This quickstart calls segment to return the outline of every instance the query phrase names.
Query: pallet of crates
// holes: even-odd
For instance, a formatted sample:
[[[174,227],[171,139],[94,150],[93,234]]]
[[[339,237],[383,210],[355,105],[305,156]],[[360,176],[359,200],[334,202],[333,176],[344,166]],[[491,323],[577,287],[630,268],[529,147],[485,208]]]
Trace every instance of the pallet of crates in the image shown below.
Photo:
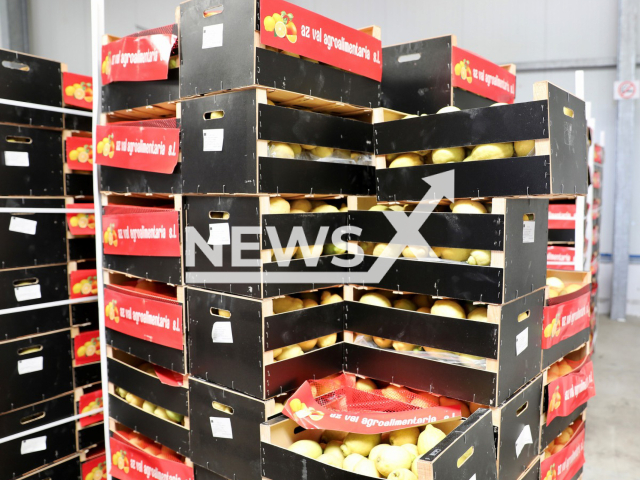
[[[134,120],[169,117],[174,116],[176,102],[179,98],[179,65],[177,58],[179,47],[177,25],[173,24],[134,33],[121,38],[110,35],[103,36],[101,72],[102,80],[102,99],[103,111],[107,116],[127,120]],[[144,51],[143,56],[137,53]]]
[[[390,46],[382,48],[383,64],[381,107],[412,113],[413,115],[432,114],[447,106],[455,106],[462,110],[489,106],[496,102],[512,104],[515,99],[516,68],[514,64],[498,65],[469,51],[457,46],[457,38],[454,34]]]

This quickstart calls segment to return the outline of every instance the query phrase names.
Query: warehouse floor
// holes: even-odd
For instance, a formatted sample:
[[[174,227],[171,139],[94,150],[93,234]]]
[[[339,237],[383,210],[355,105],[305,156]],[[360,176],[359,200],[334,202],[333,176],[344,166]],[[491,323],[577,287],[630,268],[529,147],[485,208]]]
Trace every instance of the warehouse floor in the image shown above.
[[[620,480],[637,480],[640,476],[640,441],[638,437],[638,428],[640,424],[640,405],[637,400],[640,396],[640,357],[639,353],[640,323],[638,319],[622,323],[612,321],[606,317],[600,317],[598,321],[598,330],[594,360],[594,374],[596,386],[596,396],[588,401],[585,455],[587,459],[584,470],[583,480],[615,479]]]

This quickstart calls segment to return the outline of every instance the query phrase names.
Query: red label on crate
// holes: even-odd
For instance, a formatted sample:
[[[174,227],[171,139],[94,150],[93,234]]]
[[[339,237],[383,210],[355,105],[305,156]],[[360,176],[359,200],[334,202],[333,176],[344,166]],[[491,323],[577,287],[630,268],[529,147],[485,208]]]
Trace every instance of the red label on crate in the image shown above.
[[[260,40],[263,44],[306,57],[379,81],[382,75],[382,52],[381,41],[361,31],[351,28],[293,4],[282,0],[260,0]],[[223,24],[208,27],[212,32],[203,31],[203,48],[222,46]],[[217,34],[217,41],[214,37],[213,33]],[[216,26],[220,31],[216,31]]]
[[[575,247],[551,246],[547,246],[547,268],[565,270],[575,270],[574,262],[575,262]]]
[[[551,229],[574,229],[576,225],[575,222],[576,208],[576,204],[553,204],[549,205],[548,228]]]
[[[123,480],[143,480],[156,479],[179,480],[193,480],[194,476],[193,466],[192,468],[177,460],[172,460],[171,455],[160,452],[158,457],[144,451],[129,443],[124,442],[115,437],[110,437],[110,445],[112,457],[112,465],[109,473],[116,478]]]
[[[594,162],[602,164],[603,163],[604,149],[599,145],[594,145]]]
[[[63,86],[63,96],[64,104],[68,106],[72,106],[84,109],[92,110],[93,92],[92,77],[84,75],[76,74],[67,72],[63,72],[62,76]]]
[[[83,414],[103,407],[103,395],[102,390],[98,390],[82,395],[79,400],[79,413]],[[104,419],[103,411],[94,415],[84,417],[79,420],[81,427],[84,427],[103,421]]]
[[[566,339],[589,327],[590,309],[590,291],[580,296],[566,302],[544,307],[542,349],[548,349]]]
[[[311,387],[306,381],[285,404],[283,413],[305,429],[324,429],[345,431],[353,433],[366,434],[382,433],[394,430],[433,423],[462,416],[460,407],[435,407],[414,409],[389,413],[372,411],[354,412],[342,412],[322,406],[315,399]]]
[[[174,257],[180,257],[180,248],[178,212],[174,210],[150,208],[128,207],[119,207],[115,210],[120,213],[107,214],[113,210],[106,209],[103,218],[103,245],[105,254],[151,256]]]
[[[93,156],[92,137],[70,136],[65,139],[66,162],[70,169],[75,170],[88,171],[92,171],[94,160]]]
[[[66,219],[69,231],[73,235],[95,235],[95,215],[91,213],[66,213]],[[66,209],[73,210],[74,208],[81,209],[89,209],[93,207],[93,204],[67,204]]]
[[[483,58],[453,45],[452,50],[452,85],[500,103],[513,103],[515,99],[516,76],[497,65]]]
[[[127,169],[168,174],[173,173],[178,161],[179,139],[180,128],[163,128],[112,124],[104,126],[97,126],[97,135],[98,139],[96,164]]]
[[[96,269],[89,269],[85,270],[78,270],[70,272],[70,298],[80,298],[95,295],[98,293],[97,282],[97,273]]]
[[[180,350],[184,349],[182,327],[183,321],[182,308],[181,304],[157,300],[133,293],[129,293],[124,289],[105,285],[104,294],[106,327],[133,337],[164,346]]]
[[[100,361],[100,347],[99,330],[82,333],[78,335],[73,339],[74,343],[74,354],[76,366]]]
[[[584,404],[595,395],[595,387],[593,373],[593,365],[591,359],[578,370],[557,379],[551,382],[548,387],[548,397],[547,424],[548,426],[555,417],[565,417],[571,414],[578,407]]]
[[[102,46],[102,80],[103,86],[115,81],[140,81],[163,80],[168,78],[169,63],[172,47],[176,40],[176,35],[170,34],[155,34],[139,37],[125,37]]]
[[[581,427],[574,435],[573,439],[560,451],[542,461],[540,470],[542,480],[571,480],[585,463],[584,451],[585,437],[584,423]]]
[[[82,479],[85,480],[97,480],[106,479],[106,457],[104,454],[96,457],[83,463],[81,467]]]

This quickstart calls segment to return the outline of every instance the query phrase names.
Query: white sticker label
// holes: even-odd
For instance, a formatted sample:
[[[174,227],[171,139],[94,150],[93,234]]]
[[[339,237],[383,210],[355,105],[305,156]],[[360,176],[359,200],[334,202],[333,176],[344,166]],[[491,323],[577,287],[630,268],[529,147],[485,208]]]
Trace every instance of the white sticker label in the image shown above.
[[[23,167],[29,167],[29,152],[4,151],[5,163],[6,166]]]
[[[24,455],[30,453],[42,451],[46,450],[47,448],[46,444],[47,436],[40,436],[42,437],[37,437],[29,439],[23,440],[21,444],[21,455]]]
[[[224,133],[224,129],[204,129],[203,132],[203,151],[222,151],[223,147]]]
[[[210,421],[212,432],[213,437],[218,438],[233,439],[232,426],[229,418],[214,417],[210,417]]]
[[[37,221],[12,216],[10,220],[9,230],[15,232],[27,234],[32,235],[36,234]]]
[[[528,346],[528,327],[521,332],[516,336],[516,355],[519,356]]]
[[[40,357],[36,357],[23,360],[19,360],[17,366],[19,375],[31,373],[43,370],[43,356],[38,356]]]
[[[207,243],[210,245],[230,245],[230,229],[228,223],[218,223],[214,224],[210,224],[210,235]]]
[[[29,285],[17,287],[14,288],[16,298],[18,302],[36,299],[41,299],[41,289],[39,284],[34,285]]]
[[[476,474],[475,474],[468,480],[476,480]]]
[[[212,341],[215,343],[233,343],[233,338],[232,333],[231,322],[214,322],[212,330]]]
[[[217,24],[203,27],[202,49],[205,49],[217,47],[221,47],[223,44],[223,24]]]
[[[533,444],[531,430],[529,424],[522,430],[515,443],[516,455],[518,458],[526,444]]]
[[[523,221],[523,243],[534,243],[535,231],[535,221]]]

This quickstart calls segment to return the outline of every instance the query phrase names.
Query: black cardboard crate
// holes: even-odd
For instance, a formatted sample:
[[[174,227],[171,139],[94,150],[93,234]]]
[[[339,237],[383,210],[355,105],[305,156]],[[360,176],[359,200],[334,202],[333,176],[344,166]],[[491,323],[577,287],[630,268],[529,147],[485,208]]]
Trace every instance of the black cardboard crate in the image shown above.
[[[163,194],[170,195],[181,194],[183,190],[182,157],[180,144],[177,148],[178,160],[173,172],[169,173],[152,172],[104,165],[100,165],[100,190],[109,192],[126,193]],[[108,125],[114,127],[124,127],[134,129],[134,131],[124,132],[132,138],[136,137],[146,129],[149,133],[148,128],[165,129],[161,134],[159,130],[153,130],[159,141],[164,141],[164,134],[172,129],[181,129],[181,118],[167,118],[109,123]],[[99,136],[105,135],[99,128]],[[179,107],[174,114],[180,115]],[[135,164],[135,157],[131,163]],[[107,117],[109,121],[113,117]]]
[[[540,480],[540,459],[538,456],[532,463],[529,467],[526,472],[521,475],[517,480]]]
[[[32,213],[22,209],[35,208],[65,208],[65,201],[61,199],[3,198],[0,202],[0,208],[17,208],[15,213],[0,213],[0,231],[6,232],[0,238],[0,268],[5,269],[43,265],[58,264],[67,262],[66,229],[65,213]]]
[[[275,400],[261,400],[209,383],[190,377],[189,384],[191,428],[192,462],[225,478],[252,479],[261,479],[260,464],[261,458],[260,431],[262,422],[275,415]],[[228,407],[232,413],[220,410],[221,406]],[[225,428],[229,433],[225,435]]]
[[[266,49],[260,42],[259,31],[261,26],[260,4],[250,0],[220,2],[215,6],[206,0],[192,0],[182,3],[179,8],[180,56],[180,94],[182,98],[259,85],[288,92],[282,92],[288,98],[306,96],[329,100],[314,102],[320,106],[336,102],[372,108],[379,106],[380,82],[327,65],[315,63]],[[215,48],[203,48],[203,34],[205,28],[223,24],[222,44]],[[378,27],[362,30],[380,39],[380,33]],[[202,13],[219,5],[221,13],[206,16]],[[221,64],[227,65],[225,69],[217,68]]]
[[[452,105],[462,109],[490,106],[494,101],[463,89],[452,86],[453,66],[452,49],[458,44],[455,34],[427,39],[385,47],[382,49],[383,65],[383,73],[381,85],[382,92],[381,103],[383,107],[419,115],[436,113],[441,108]],[[500,66],[511,73],[515,73],[515,64]]]
[[[574,410],[571,414],[566,417],[555,417],[547,427],[545,415],[541,415],[540,437],[539,446],[540,454],[544,455],[545,448],[573,422],[579,418],[586,421],[587,404],[583,404]]]
[[[12,440],[3,444],[0,450],[0,475],[6,479],[18,478],[25,474],[76,452],[75,429],[74,421],[70,421],[57,426],[53,427]],[[74,416],[72,392],[53,399],[0,415],[0,438],[16,434]]]
[[[383,201],[421,201],[427,192],[427,187],[423,179],[444,172],[454,171],[455,198],[543,195],[578,195],[587,193],[587,152],[585,106],[584,101],[547,82],[539,82],[534,85],[534,101],[502,106],[481,108],[381,123],[374,125],[377,160],[378,200]],[[482,144],[512,142],[535,139],[534,155],[530,157],[516,157],[492,160],[425,165],[388,169],[384,155],[452,147],[469,147]]]
[[[294,227],[303,227],[309,245],[313,245],[321,229],[329,227],[325,243],[331,243],[332,232],[341,226],[347,226],[347,212],[276,214],[270,214],[270,202],[268,197],[197,196],[184,198],[185,226],[185,284],[209,289],[258,298],[272,297],[343,284],[347,276],[347,269],[339,265],[332,255],[320,255],[317,267],[305,264],[305,259],[294,259],[286,266],[272,260],[272,239],[266,232],[272,227],[281,243],[286,245]],[[251,227],[256,233],[246,233],[241,236],[244,243],[257,242],[258,249],[245,250],[242,254],[245,265],[238,266],[232,259],[238,252],[233,253],[233,241],[212,247],[207,243],[213,228],[227,229],[232,232],[239,227]],[[337,281],[329,283],[286,283],[278,281],[270,281],[269,275],[283,272],[334,272]],[[253,275],[244,283],[235,282],[223,283],[219,279],[229,280],[227,273]],[[341,200],[335,200],[336,206],[340,206]]]
[[[61,63],[42,58],[8,50],[0,50],[1,75],[0,86],[0,98],[60,108],[62,104],[62,67]],[[0,108],[0,122],[61,129],[63,128],[63,122],[62,113],[2,104]]]
[[[550,290],[548,286],[545,303],[545,309],[551,309],[555,306],[572,300],[588,292],[591,287],[591,273],[587,272],[547,269],[547,276],[553,276],[561,279],[565,284],[581,284],[584,286],[579,290],[570,294],[562,295],[552,298],[549,295]],[[563,340],[547,349],[542,349],[542,370],[546,369],[569,353],[578,349],[589,340],[591,332],[590,326],[575,334],[570,337]],[[593,305],[593,298],[591,302]]]
[[[170,386],[162,383],[158,378],[137,368],[143,361],[118,350],[108,348],[109,359],[107,364],[109,377],[109,415],[117,421],[168,447],[185,456],[189,456],[189,431],[188,388],[185,380],[183,387]],[[160,407],[167,409],[184,416],[184,425],[161,418],[140,408],[128,403],[115,392],[117,386]]]
[[[34,305],[69,299],[68,286],[68,269],[66,264],[0,271],[0,284],[10,286],[14,288],[5,288],[0,295],[0,309],[6,309]]]
[[[444,317],[418,312],[369,305],[358,302],[360,291],[345,286],[345,370],[360,375],[492,407],[503,403],[525,384],[540,373],[540,360],[542,313],[544,293],[542,289],[502,305],[487,305],[488,322]],[[356,332],[362,334],[485,358],[485,369],[446,363],[393,350],[354,344]],[[518,321],[520,314],[529,312],[528,316]]]
[[[76,438],[78,451],[80,451],[95,447],[104,442],[104,421],[87,426],[81,429],[76,429]]]
[[[105,314],[107,344],[117,349],[139,358],[183,374],[188,373],[187,352],[187,320],[185,310],[184,287],[175,287],[157,282],[146,282],[142,287],[145,291],[127,289],[134,285],[124,275],[104,272],[104,278],[106,304],[112,291],[124,297],[125,305],[121,300],[119,308],[134,308],[130,305],[125,304],[127,300],[135,301],[141,299],[144,303],[145,313],[164,318],[170,318],[172,331],[175,331],[174,318],[169,316],[162,308],[166,303],[179,304],[182,311],[179,328],[183,339],[181,349],[173,348],[153,340],[153,333],[145,332],[145,324],[138,324],[140,331],[139,336],[129,335],[115,329],[118,325]],[[119,319],[119,321],[131,322],[131,320]],[[168,295],[174,299],[169,300]]]
[[[9,270],[0,271],[0,282],[4,285],[10,285],[14,288],[5,288],[0,296],[0,310],[4,312],[0,317],[0,338],[8,340],[35,334],[70,328],[69,305],[45,306],[40,305],[52,302],[69,300],[68,285],[67,264],[59,265]],[[22,307],[32,307],[22,311],[15,311],[7,310]]]
[[[545,285],[548,199],[493,199],[492,214],[467,214],[410,212],[423,223],[420,232],[431,246],[491,250],[491,262],[489,266],[468,265],[462,262],[449,262],[427,259],[397,258],[379,283],[363,283],[369,286],[497,304],[504,303],[541,288]],[[362,231],[358,237],[359,241],[388,243],[395,237],[396,231],[387,216],[407,216],[407,212],[352,211],[350,206],[349,225],[360,227]],[[368,271],[378,258],[367,254],[361,263],[351,268],[352,272]],[[358,208],[365,209],[376,203],[374,198],[357,198]],[[533,214],[533,221],[523,222],[524,214]],[[533,229],[522,230],[525,224]]]
[[[108,117],[117,117],[123,120],[132,120],[175,116],[175,102],[180,99],[179,90],[179,77],[178,68],[169,68],[167,78],[163,80],[147,81],[128,81],[112,82],[102,87],[102,108]],[[163,27],[156,29],[146,30],[128,36],[144,36],[156,33],[170,33]],[[121,39],[111,35],[104,35],[102,39],[103,46]],[[178,25],[173,23],[170,34],[178,35]],[[175,49],[179,48],[179,44],[173,47],[171,53],[174,53]]]
[[[128,255],[105,254],[103,258],[103,268],[108,271],[122,273],[128,276],[157,281],[174,285],[182,285],[182,264],[182,257],[160,256]],[[167,197],[159,196],[150,197],[144,196],[134,196],[109,194],[102,196],[103,216],[103,228],[105,232],[99,233],[104,237],[108,221],[104,215],[106,205],[120,205],[146,207],[159,207],[166,210],[172,208],[178,212],[178,240],[182,246],[182,199],[180,195]],[[145,213],[140,213],[142,219]]]
[[[307,379],[320,378],[342,371],[342,343],[337,343],[328,347],[314,349],[301,356],[275,362],[273,350],[335,333],[341,336],[343,329],[343,306],[341,302],[273,315],[273,299],[259,300],[191,288],[187,288],[187,303],[189,318],[189,345],[190,373],[194,376],[255,397],[266,399],[297,388]],[[215,332],[228,332],[232,337],[213,337]],[[229,313],[230,317],[220,316],[220,309]]]
[[[2,157],[0,164],[0,190],[3,196],[64,196],[63,163],[63,148],[61,132],[56,131],[10,125],[0,124],[0,150]]]
[[[497,447],[497,466],[499,479],[517,479],[524,475],[534,461],[538,459],[540,431],[539,419],[541,414],[542,404],[543,378],[542,373],[497,408],[492,408],[493,421]],[[531,443],[527,442],[529,434],[531,439]],[[521,444],[521,451],[517,450]]]
[[[30,474],[24,477],[24,480],[83,480],[81,477],[81,465],[80,454],[74,454],[76,455],[71,455],[61,460]]]
[[[85,237],[71,237],[67,239],[69,261],[94,260],[96,257],[96,242],[94,236],[89,236]]]
[[[347,150],[358,153],[373,154],[373,130],[371,122],[299,109],[267,104],[267,92],[262,89],[250,89],[188,100],[181,103],[180,112],[182,122],[183,188],[184,193],[256,194],[261,193],[372,195],[375,191],[375,169],[374,165],[350,164],[298,159],[269,157],[268,152],[268,141],[320,146]],[[222,118],[207,119],[207,113],[222,112]],[[216,145],[206,139],[219,139]]]
[[[484,409],[479,409],[466,420],[451,420],[437,425],[447,436],[431,450],[422,456],[418,462],[418,479],[423,480],[435,480],[439,478],[482,479],[496,480],[496,455],[491,417],[491,413]],[[283,416],[278,416],[261,425],[262,471],[262,478],[274,480],[289,478],[304,478],[315,480],[330,478],[338,480],[353,480],[370,478],[333,467],[302,456],[287,449],[295,441],[306,439],[318,441],[324,430],[303,430],[293,421]],[[460,458],[471,449],[472,453],[465,461],[459,462]]]
[[[69,329],[55,332],[31,336],[23,339],[13,340],[0,343],[0,354],[2,369],[0,376],[5,379],[4,384],[6,391],[11,393],[0,398],[0,412],[6,412],[14,409],[50,398],[73,389],[71,342]]]

